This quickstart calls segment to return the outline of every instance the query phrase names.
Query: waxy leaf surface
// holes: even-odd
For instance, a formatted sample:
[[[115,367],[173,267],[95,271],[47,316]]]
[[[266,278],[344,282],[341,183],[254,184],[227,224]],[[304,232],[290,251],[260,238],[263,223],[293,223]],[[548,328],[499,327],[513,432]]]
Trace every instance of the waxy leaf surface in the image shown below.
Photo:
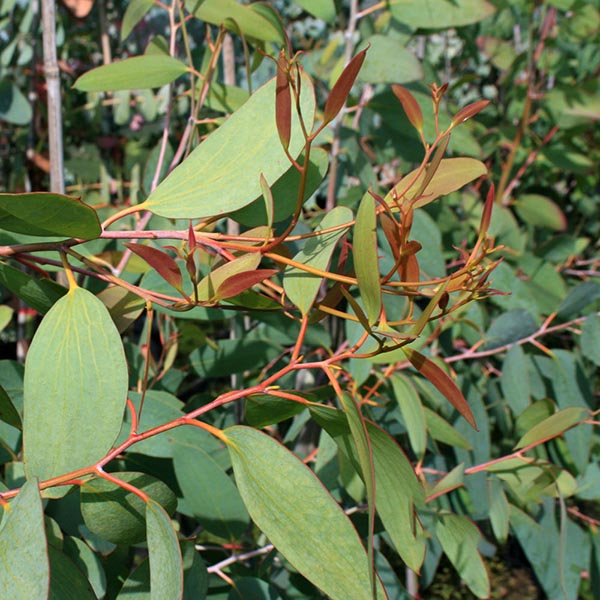
[[[128,383],[127,365],[120,336],[104,304],[84,288],[74,288],[56,303],[42,321],[34,337],[26,359],[24,382],[24,451],[25,467],[28,477],[36,476],[42,480],[92,465],[105,456],[118,436],[125,406]]]
[[[487,173],[487,168],[481,161],[471,158],[450,158],[441,160],[433,176],[418,199],[415,199],[415,195],[419,190],[426,177],[425,170],[417,176],[418,168],[403,177],[386,196],[385,201],[393,206],[392,196],[393,190],[398,194],[400,203],[411,202],[414,208],[426,205],[441,196],[446,195],[461,188],[472,181]]]
[[[284,288],[288,297],[301,311],[303,315],[307,314],[315,299],[323,278],[295,267],[290,267],[285,270],[284,281]],[[294,261],[319,270],[326,270],[336,245],[341,236],[347,231],[344,227],[330,232],[307,239],[303,249],[294,257]],[[337,207],[327,214],[315,230],[316,233],[351,222],[353,216],[351,210],[345,207]]]
[[[181,553],[177,537],[169,516],[161,505],[150,499],[146,505],[147,540],[149,554],[151,599],[165,599],[180,600],[183,595],[183,569]]]
[[[0,597],[15,600],[47,600],[49,585],[49,565],[46,544],[43,509],[36,478],[27,481],[10,505],[10,513],[5,509],[0,531],[0,561],[2,565],[0,569]]]
[[[171,172],[142,205],[147,209],[158,215],[170,218],[202,218],[222,215],[244,207],[261,195],[261,173],[268,182],[275,181],[289,169],[290,162],[281,145],[275,119],[275,79],[272,79],[253,94],[246,103],[221,126],[196,148],[184,162]],[[314,119],[315,103],[314,92],[310,81],[305,75],[302,80],[301,108],[307,127],[311,128]],[[296,158],[303,149],[305,141],[301,131],[297,114],[293,111],[289,153]]]
[[[82,91],[90,92],[111,91],[156,88],[170,83],[188,71],[188,67],[184,63],[170,56],[159,54],[133,57],[95,68],[78,78],[73,87]]]
[[[287,560],[303,575],[333,600],[371,600],[368,559],[360,539],[351,522],[311,470],[279,443],[265,434],[247,427],[235,426],[225,430],[237,485],[252,519]],[[378,582],[377,598],[387,598]]]
[[[18,194],[0,194],[0,229],[41,237],[56,236],[72,237],[84,239],[93,239],[101,235],[101,227],[96,212],[90,207],[77,198],[56,193],[37,192]]]
[[[493,14],[496,10],[493,5],[485,0],[390,0],[390,9],[393,16],[401,22],[416,28],[435,29],[443,29],[475,23]]]

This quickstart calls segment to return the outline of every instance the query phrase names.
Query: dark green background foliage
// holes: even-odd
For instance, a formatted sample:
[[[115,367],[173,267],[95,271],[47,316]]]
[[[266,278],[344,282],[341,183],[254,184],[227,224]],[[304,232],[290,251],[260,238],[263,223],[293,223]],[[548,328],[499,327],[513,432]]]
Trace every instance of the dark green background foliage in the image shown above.
[[[49,190],[48,133],[39,1],[5,0],[0,3],[0,466],[4,513],[0,529],[0,598],[283,600],[318,598],[391,598],[510,598],[591,599],[600,586],[600,474],[598,433],[600,342],[600,186],[599,0],[451,0],[213,2],[96,1],[89,15],[78,2],[57,6],[57,47],[61,78],[66,194],[83,200],[11,195]],[[276,118],[274,82],[285,30],[304,73],[300,106],[309,125],[322,123],[327,100],[349,94],[344,110],[311,141],[309,165],[303,180],[282,152]],[[394,83],[408,89],[422,111],[422,136],[430,144],[451,126],[446,162],[440,197],[415,209],[405,258],[395,256],[386,226],[399,215],[388,193],[401,178],[423,164],[424,148],[414,107],[398,101]],[[456,276],[479,243],[485,244],[481,287],[463,289]],[[420,281],[439,280],[439,288],[386,287],[379,279],[399,264],[409,276],[417,263]],[[368,46],[365,61],[350,92],[333,89],[347,62]],[[262,254],[242,251],[283,234],[292,222],[294,237]],[[359,285],[343,285],[289,265],[289,261],[353,279]],[[289,153],[299,160],[306,141],[294,116]],[[460,125],[452,120],[460,109],[480,100],[491,101]],[[123,241],[139,241],[140,215],[155,240],[128,251]],[[495,204],[486,237],[479,227],[487,194]],[[431,85],[449,84],[434,115]],[[90,69],[132,57],[120,73]],[[166,430],[140,440],[130,435],[167,424]],[[187,235],[190,222],[203,242],[194,249]],[[118,212],[143,203],[147,213]],[[345,355],[367,330],[367,342]],[[335,228],[305,241],[301,235]],[[478,427],[471,428],[463,396]]]

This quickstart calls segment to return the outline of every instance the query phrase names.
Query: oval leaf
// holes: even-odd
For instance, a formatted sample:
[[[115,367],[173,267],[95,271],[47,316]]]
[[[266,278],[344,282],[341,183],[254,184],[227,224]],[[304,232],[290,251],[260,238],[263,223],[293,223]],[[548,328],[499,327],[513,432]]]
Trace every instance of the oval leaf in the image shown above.
[[[225,430],[237,485],[253,520],[275,546],[300,573],[334,600],[371,600],[368,560],[360,539],[351,522],[311,470],[282,445],[265,434],[247,427],[235,426]],[[377,598],[386,598],[385,593],[378,582]]]
[[[225,280],[218,288],[214,299],[218,301],[235,296],[251,288],[255,285],[280,272],[278,269],[260,269],[236,274]]]
[[[321,284],[322,278],[295,267],[290,267],[285,270],[284,281],[284,288],[287,296],[301,311],[303,315],[307,314],[315,299]],[[297,262],[321,270],[327,269],[336,244],[346,230],[340,229],[305,240],[304,248],[293,259]],[[348,223],[352,221],[352,211],[345,207],[337,207],[327,214],[316,229],[315,233]]]
[[[154,5],[154,0],[131,0],[127,6],[123,18],[121,29],[121,41],[125,40],[129,35],[133,29],[146,15]]]
[[[420,62],[410,50],[406,48],[403,41],[385,35],[377,34],[368,38],[364,43],[369,45],[368,54],[358,75],[360,81],[368,83],[405,83],[422,79],[424,75]]]
[[[180,600],[183,595],[183,567],[181,553],[176,533],[168,515],[160,504],[150,499],[146,505],[147,540],[148,544],[150,575],[150,589],[152,598]]]
[[[467,120],[471,118],[483,110],[491,102],[488,100],[480,100],[463,107],[453,118],[451,124],[453,126],[460,124]]]
[[[402,178],[386,196],[385,201],[393,207],[392,195],[394,191],[400,198],[401,202],[411,202],[414,208],[426,205],[441,196],[446,195],[461,188],[472,181],[483,175],[487,174],[487,168],[481,161],[470,158],[450,158],[441,160],[437,170],[419,198],[414,198],[426,176],[425,170],[415,179],[418,169],[411,172]]]
[[[116,62],[98,67],[89,71],[77,79],[73,86],[76,89],[87,92],[96,92],[156,88],[170,83],[188,71],[187,65],[170,56],[157,54],[132,57]]]
[[[253,94],[247,102],[191,153],[189,157],[170,174],[143,203],[143,207],[158,215],[170,218],[200,218],[218,216],[242,208],[261,195],[260,174],[268,181],[275,181],[289,169],[290,162],[281,145],[276,123],[274,98],[276,83],[273,79]],[[313,87],[309,78],[303,74],[300,105],[307,128],[311,129],[314,118],[315,102]],[[294,158],[299,155],[305,144],[297,114],[293,110],[291,138],[288,151]]]
[[[49,563],[47,554],[43,510],[37,481],[34,477],[25,484],[10,505],[10,512],[4,516],[0,530],[0,555],[2,559],[2,568],[0,568],[0,597],[18,600],[47,600],[49,585]]]
[[[492,4],[485,0],[391,0],[390,9],[394,18],[415,28],[434,29],[443,29],[475,23],[493,14],[496,10]]]
[[[135,544],[144,540],[146,531],[145,514],[146,509],[144,501],[140,497],[108,480],[100,478],[95,478],[81,485],[81,512],[86,525],[93,533],[110,542],[117,544]],[[119,479],[134,486],[165,507],[171,515],[177,506],[177,499],[171,490],[162,482],[146,474],[131,472],[120,472],[115,474]]]
[[[37,192],[18,194],[0,194],[0,229],[36,236],[59,236],[79,238],[88,240],[96,238],[102,233],[100,222],[94,209],[84,203],[78,198],[55,193]]]
[[[368,191],[363,197],[358,210],[354,229],[353,248],[353,255],[355,270],[361,297],[363,301],[366,314],[370,325],[374,325],[379,319],[381,311],[381,288],[379,276],[379,268],[377,238],[377,222],[375,208],[375,200]]]
[[[43,480],[91,465],[103,458],[117,438],[122,422],[128,385],[128,371],[120,336],[104,304],[84,288],[73,288],[56,303],[42,321],[34,337],[26,359],[24,382],[24,460],[27,477],[36,476]]]

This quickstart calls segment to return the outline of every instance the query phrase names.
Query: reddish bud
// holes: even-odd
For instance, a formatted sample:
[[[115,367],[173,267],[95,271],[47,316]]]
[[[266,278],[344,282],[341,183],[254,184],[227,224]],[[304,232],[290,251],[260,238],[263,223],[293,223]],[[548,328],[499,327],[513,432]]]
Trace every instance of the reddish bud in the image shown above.
[[[392,91],[401,103],[405,113],[411,124],[420,132],[423,130],[423,116],[419,105],[411,92],[402,86],[396,84],[392,86]]]
[[[338,114],[344,105],[364,61],[368,47],[358,53],[347,65],[333,87],[326,102],[323,118],[325,124],[331,122]]]
[[[488,192],[481,219],[480,230],[482,232],[486,232],[489,228],[491,220],[492,212],[494,204],[495,192],[495,188],[493,182]]]

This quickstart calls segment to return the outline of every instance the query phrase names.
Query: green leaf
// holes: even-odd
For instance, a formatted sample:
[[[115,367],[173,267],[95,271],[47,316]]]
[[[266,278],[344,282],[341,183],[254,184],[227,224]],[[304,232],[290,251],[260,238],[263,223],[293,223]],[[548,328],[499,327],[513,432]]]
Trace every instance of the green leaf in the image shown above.
[[[414,513],[414,506],[423,506],[425,497],[424,490],[417,479],[413,469],[405,454],[389,434],[368,421],[367,432],[370,440],[374,463],[377,498],[376,509],[399,554],[409,568],[418,571],[423,561],[425,550],[425,540],[422,534],[422,528]],[[310,409],[313,417],[336,441],[344,457],[352,461],[356,454],[347,421],[341,411],[318,405],[311,405]]]
[[[10,505],[10,511],[4,510],[4,515],[0,528],[0,556],[3,564],[0,570],[0,597],[15,600],[47,600],[49,585],[49,564],[47,555],[43,511],[37,480],[33,478],[25,484]]]
[[[377,223],[375,207],[375,201],[371,193],[367,192],[363,197],[357,213],[353,241],[353,257],[358,286],[368,320],[370,325],[374,325],[379,319],[382,304],[379,271],[377,236]]]
[[[98,598],[103,598],[106,592],[106,578],[99,555],[95,553],[85,542],[78,538],[74,537],[66,536],[64,540],[63,549],[64,553],[70,558],[84,575],[89,582]]]
[[[420,459],[424,454],[426,449],[427,437],[425,414],[420,398],[416,390],[410,381],[406,377],[396,374],[391,379],[393,388],[394,396],[399,406],[407,431],[412,449],[416,456]]]
[[[249,517],[238,491],[230,478],[223,469],[208,453],[197,447],[175,443],[173,451],[175,474],[187,506],[202,527],[208,531],[222,538],[232,542],[240,539],[243,533],[248,529]]]
[[[14,310],[10,306],[6,305],[0,305],[0,332],[2,332],[10,323],[14,314]]]
[[[291,418],[303,411],[305,407],[302,403],[291,401],[271,395],[263,394],[254,394],[247,397],[246,402],[245,414],[247,422],[254,427],[259,429],[282,421]]]
[[[0,82],[0,120],[16,125],[26,125],[31,121],[32,115],[31,105],[25,96],[14,83],[10,82],[7,78],[3,78]]]
[[[116,544],[135,544],[144,540],[146,527],[145,518],[146,507],[144,501],[137,495],[105,479],[95,478],[84,483],[81,487],[81,511],[86,525],[92,532],[106,540]],[[132,472],[120,472],[113,474],[121,480],[134,486],[165,507],[170,514],[174,512],[177,502],[175,495],[163,482],[149,475]]]
[[[183,595],[183,569],[181,553],[176,533],[168,515],[160,504],[151,499],[146,504],[147,537],[150,569],[151,598],[159,600],[164,599],[180,600]]]
[[[266,581],[253,577],[246,576],[235,580],[234,584],[229,593],[227,600],[281,600],[281,597],[276,588]]]
[[[598,366],[600,366],[600,316],[596,315],[590,315],[584,321],[581,328],[581,346],[584,356]]]
[[[157,88],[170,83],[188,71],[188,67],[180,61],[170,56],[157,54],[151,55],[137,56],[94,68],[78,78],[72,87],[81,91],[93,92],[127,90]]]
[[[390,0],[389,5],[394,18],[414,28],[433,29],[444,29],[466,25],[480,21],[492,15],[496,10],[493,5],[485,0]]]
[[[464,463],[460,463],[435,483],[434,487],[429,490],[428,497],[429,500],[438,497],[464,485],[464,470],[465,468]]]
[[[340,507],[327,492],[312,471],[282,445],[265,434],[247,427],[235,426],[225,430],[237,485],[253,520],[281,553],[301,574],[334,600],[368,600],[372,598],[369,582],[369,566],[366,554],[356,531]],[[385,598],[385,594],[379,584],[377,598]]]
[[[428,174],[425,169],[415,178],[419,170],[418,168],[403,177],[386,196],[385,200],[390,206],[394,207],[393,194],[397,194],[400,202],[410,202],[413,208],[424,206],[441,196],[450,194],[483,175],[487,174],[487,168],[481,161],[471,158],[450,158],[442,159],[435,173],[421,194],[416,199],[416,195]]]
[[[96,596],[89,582],[75,563],[65,554],[50,544],[48,551],[51,577],[50,582],[50,593],[47,600],[63,600],[66,598],[76,598],[79,600],[96,600]]]
[[[261,255],[257,252],[245,254],[214,269],[205,277],[201,280],[197,286],[197,294],[200,301],[207,301],[214,299],[220,286],[233,275],[256,269],[261,259]]]
[[[377,34],[369,37],[361,43],[361,47],[370,44],[363,66],[357,76],[360,81],[368,83],[405,83],[422,79],[424,75],[420,62],[412,52],[406,48],[403,41],[384,35]],[[391,56],[395,57],[393,61],[389,61]]]
[[[121,40],[124,41],[129,35],[133,29],[146,15],[154,5],[154,0],[131,0],[127,6],[123,18],[121,28]]]
[[[540,227],[556,231],[565,231],[567,223],[565,214],[555,202],[549,198],[538,194],[524,194],[519,196],[515,204],[516,211],[520,218],[526,223],[535,227]]]
[[[36,476],[43,480],[94,464],[109,451],[118,435],[123,418],[128,384],[128,371],[120,336],[105,306],[90,292],[78,287],[72,289],[52,307],[40,325],[34,337],[26,359],[24,382],[24,444],[25,468],[29,477]]]
[[[74,237],[88,240],[96,238],[100,235],[102,230],[96,213],[93,208],[85,204],[78,198],[55,193],[36,192],[19,194],[0,194],[0,229],[41,237],[55,236]]]
[[[453,427],[443,418],[427,407],[424,407],[427,429],[431,437],[436,440],[452,446],[455,446],[467,450],[471,450],[471,446],[467,439]]]
[[[22,424],[21,417],[14,405],[11,399],[3,387],[0,384],[0,420],[18,429],[22,429]]]
[[[253,94],[247,102],[191,153],[189,157],[166,178],[141,206],[158,215],[170,218],[199,218],[219,216],[239,209],[249,204],[261,195],[260,179],[261,173],[269,181],[276,181],[290,168],[290,162],[280,144],[275,119],[275,80],[273,79]],[[301,110],[306,126],[310,131],[314,119],[315,105],[314,93],[310,79],[305,74],[302,79]],[[305,141],[301,131],[297,114],[293,110],[292,133],[289,150],[292,156],[297,157],[304,147]]]
[[[240,29],[244,36],[266,41],[285,43],[277,27],[272,24],[269,19],[246,6],[240,4],[234,0],[204,0],[198,3],[194,13],[196,17],[206,22],[216,25],[221,25],[235,33]]]
[[[515,309],[503,313],[493,321],[491,325],[485,334],[486,343],[482,346],[484,350],[490,350],[510,344],[527,337],[536,331],[538,327],[536,321],[529,311],[522,309]]]
[[[504,489],[502,482],[496,478],[489,478],[489,515],[493,531],[496,538],[500,543],[505,543],[509,532],[509,517],[510,507]]]
[[[50,279],[38,279],[31,277],[25,273],[6,264],[0,263],[0,284],[9,290],[21,299],[29,306],[38,312],[45,314],[51,308],[54,303],[67,293],[67,289]]]
[[[328,23],[333,23],[336,16],[336,10],[334,0],[296,0],[296,4],[300,5],[305,10],[314,16]]]
[[[530,387],[528,367],[529,365],[529,360],[520,345],[513,345],[506,354],[503,364],[500,382],[504,398],[515,415],[521,414],[530,404]]]
[[[521,449],[537,442],[546,441],[551,439],[560,435],[581,421],[585,413],[587,412],[585,408],[572,406],[559,411],[544,420],[531,428],[519,441],[514,449]]]
[[[298,192],[300,184],[301,175],[295,167],[290,167],[271,187],[274,204],[274,213],[272,217],[274,224],[286,219],[293,214],[298,200]],[[329,154],[321,148],[312,148],[311,151],[305,188],[304,201],[311,197],[323,181],[329,167]],[[251,227],[268,224],[268,217],[263,199],[259,198],[247,206],[231,214],[230,217],[242,224]],[[303,165],[304,159],[302,154],[299,161]]]
[[[294,267],[289,267],[285,270],[284,279],[284,289],[290,301],[294,303],[304,315],[308,313],[318,293],[323,278]],[[318,270],[326,270],[328,266],[337,243],[346,231],[345,227],[307,239],[302,250],[294,256],[294,261]],[[338,206],[329,212],[323,219],[315,230],[316,234],[327,229],[340,226],[351,222],[353,217],[352,211],[346,207]]]
[[[478,544],[481,538],[481,534],[477,528],[468,518],[461,515],[442,515],[436,525],[436,533],[444,552],[459,574],[461,578],[478,598],[488,598],[490,594],[490,582],[482,559],[477,549]]]
[[[339,399],[344,409],[356,451],[362,477],[365,484],[367,497],[369,526],[368,533],[368,544],[367,549],[370,568],[370,579],[373,595],[376,595],[376,582],[374,570],[373,539],[376,495],[376,486],[373,454],[364,418],[353,398],[348,393],[343,393]]]
[[[581,313],[586,307],[600,299],[600,286],[597,282],[590,279],[579,284],[572,289],[561,304],[557,312],[560,317],[564,319],[569,319]]]

